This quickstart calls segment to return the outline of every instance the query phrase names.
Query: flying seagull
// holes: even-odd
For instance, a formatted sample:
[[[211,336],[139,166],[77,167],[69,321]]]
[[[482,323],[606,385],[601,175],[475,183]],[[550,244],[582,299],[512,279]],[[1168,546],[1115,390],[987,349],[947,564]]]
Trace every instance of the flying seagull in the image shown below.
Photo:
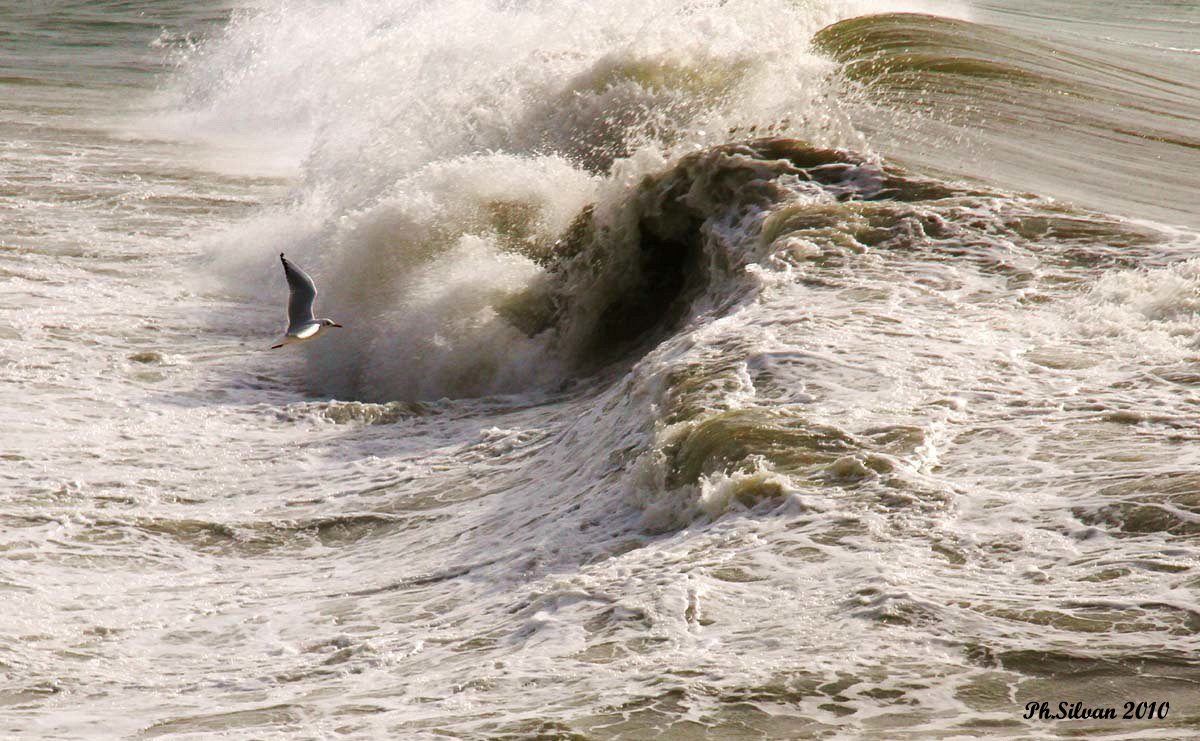
[[[329,327],[339,327],[343,326],[327,318],[315,319],[313,313],[313,305],[317,292],[315,285],[308,275],[285,258],[284,253],[280,254],[290,292],[288,307],[288,326],[282,341],[271,347],[275,349],[288,344],[310,340],[316,337]]]

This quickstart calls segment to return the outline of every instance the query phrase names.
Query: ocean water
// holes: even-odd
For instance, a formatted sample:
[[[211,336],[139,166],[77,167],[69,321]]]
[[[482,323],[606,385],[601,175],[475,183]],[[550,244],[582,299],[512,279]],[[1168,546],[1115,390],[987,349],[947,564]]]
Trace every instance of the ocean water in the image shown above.
[[[1188,739],[1200,724],[1200,210],[1200,5],[1184,2],[785,0],[202,0],[0,0],[0,671],[0,738],[84,739]],[[346,325],[314,342],[274,351],[287,298],[278,252],[315,276],[319,313]],[[1116,709],[1117,719],[1026,717],[1029,702]]]

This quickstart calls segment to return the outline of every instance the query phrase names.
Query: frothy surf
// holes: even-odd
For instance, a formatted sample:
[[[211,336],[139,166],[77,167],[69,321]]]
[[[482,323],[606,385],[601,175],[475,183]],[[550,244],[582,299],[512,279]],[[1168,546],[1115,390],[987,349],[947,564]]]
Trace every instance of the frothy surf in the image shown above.
[[[954,737],[1030,738],[1051,728],[1023,715],[1028,702],[1170,702],[1169,714],[1137,728],[1100,719],[1072,721],[1068,731],[1094,737],[1185,736],[1197,677],[1194,414],[1200,283],[1184,202],[1195,104],[1165,53],[1132,45],[1160,82],[1117,59],[1098,76],[1089,24],[1033,39],[1022,8],[850,2],[349,2],[265,3],[231,13],[167,2],[121,27],[155,63],[131,89],[143,103],[116,122],[73,91],[111,84],[82,74],[76,88],[0,83],[28,108],[4,168],[62,162],[72,176],[3,189],[0,275],[23,301],[0,311],[0,360],[15,385],[0,478],[20,492],[1,508],[0,586],[21,596],[0,621],[0,719],[14,738],[133,736],[604,739]],[[279,251],[320,278],[320,310],[347,327],[287,352],[263,350],[283,321]],[[84,14],[67,28],[83,49],[114,31]],[[1060,127],[1040,123],[1059,91],[1069,91]],[[1071,154],[1076,146],[1105,148],[1106,166]],[[1051,163],[1010,191],[1028,160]],[[1141,181],[1149,162],[1165,163],[1158,181]],[[150,89],[165,56],[175,66]]]

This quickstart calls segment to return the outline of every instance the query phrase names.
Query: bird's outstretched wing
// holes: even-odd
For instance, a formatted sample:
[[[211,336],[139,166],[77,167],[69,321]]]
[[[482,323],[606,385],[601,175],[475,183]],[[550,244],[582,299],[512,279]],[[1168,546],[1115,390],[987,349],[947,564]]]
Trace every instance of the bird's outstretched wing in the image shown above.
[[[312,321],[314,317],[313,312],[313,305],[317,292],[315,285],[310,277],[300,269],[291,263],[280,252],[280,258],[283,265],[290,292],[288,307],[288,314],[289,326]]]

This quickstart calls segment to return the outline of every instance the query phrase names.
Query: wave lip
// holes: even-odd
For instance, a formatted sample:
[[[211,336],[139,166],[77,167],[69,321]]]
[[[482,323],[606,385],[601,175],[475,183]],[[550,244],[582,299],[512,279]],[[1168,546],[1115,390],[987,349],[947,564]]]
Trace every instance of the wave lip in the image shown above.
[[[722,145],[687,156],[660,173],[644,178],[627,197],[607,208],[587,208],[559,243],[549,265],[557,347],[572,368],[594,368],[652,337],[678,328],[683,322],[702,313],[720,315],[760,285],[745,269],[769,256],[770,239],[765,239],[770,214],[785,202],[801,208],[852,201],[890,200],[911,201],[948,197],[956,191],[933,181],[915,178],[846,151],[815,147],[798,140],[772,138]]]
[[[302,348],[309,383],[318,393],[355,401],[385,401],[454,398],[551,390],[622,360],[635,359],[691,322],[722,316],[763,288],[750,266],[771,263],[782,212],[823,213],[832,224],[848,223],[853,211],[841,207],[852,202],[910,202],[948,197],[957,190],[844,150],[822,148],[795,139],[769,138],[720,145],[689,154],[623,187],[619,179],[600,180],[559,158],[485,154],[430,165],[393,186],[390,194],[365,209],[341,216],[335,232],[301,235],[295,253],[322,247],[328,252],[311,269],[323,278],[322,311],[345,319],[346,329],[312,348]]]

